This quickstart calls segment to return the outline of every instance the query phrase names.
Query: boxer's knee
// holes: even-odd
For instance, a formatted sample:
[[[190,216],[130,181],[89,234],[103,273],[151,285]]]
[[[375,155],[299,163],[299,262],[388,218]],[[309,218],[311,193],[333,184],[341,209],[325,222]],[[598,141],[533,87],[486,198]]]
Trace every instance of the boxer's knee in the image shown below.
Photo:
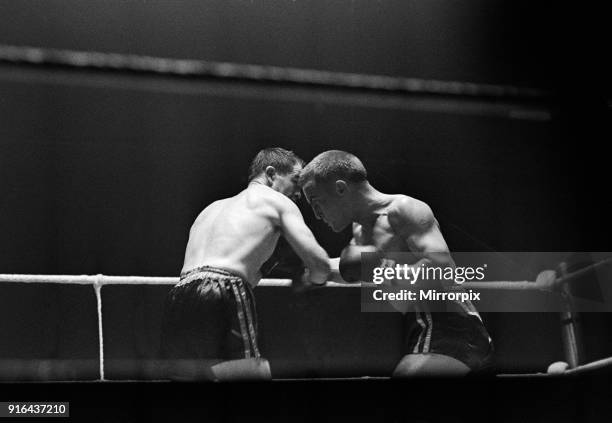
[[[221,381],[242,380],[271,380],[271,370],[268,360],[261,358],[245,358],[247,359],[242,359],[226,361],[216,364],[211,367],[212,373],[214,374],[215,380]]]
[[[166,378],[175,381],[212,381],[216,380],[216,376],[212,370],[213,366],[221,362],[221,360],[182,359],[172,359],[166,361],[165,365],[164,372]]]
[[[403,357],[393,371],[392,377],[397,378],[440,376],[462,376],[466,375],[470,372],[470,368],[464,363],[452,357],[440,354],[428,353],[430,354],[409,354]]]

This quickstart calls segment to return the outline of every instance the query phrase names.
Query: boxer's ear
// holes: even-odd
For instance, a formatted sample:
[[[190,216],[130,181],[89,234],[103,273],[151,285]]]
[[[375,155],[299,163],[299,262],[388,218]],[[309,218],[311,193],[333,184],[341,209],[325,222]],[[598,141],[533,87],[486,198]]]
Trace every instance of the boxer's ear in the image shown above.
[[[343,196],[347,192],[348,188],[348,187],[345,181],[341,180],[336,180],[335,185],[335,190],[338,195]]]
[[[272,166],[267,166],[265,170],[265,174],[268,179],[272,182],[275,178],[276,175],[276,171],[274,167]]]

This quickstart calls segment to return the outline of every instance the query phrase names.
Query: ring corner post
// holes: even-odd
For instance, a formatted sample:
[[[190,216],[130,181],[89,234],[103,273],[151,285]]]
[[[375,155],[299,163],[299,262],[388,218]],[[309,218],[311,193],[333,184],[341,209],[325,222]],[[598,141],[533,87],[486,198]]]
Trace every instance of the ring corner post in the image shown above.
[[[584,355],[582,340],[582,334],[579,314],[575,309],[568,280],[560,288],[561,298],[563,302],[564,310],[560,312],[561,334],[565,360],[569,365],[570,369],[575,368],[582,363]],[[562,278],[568,275],[567,267],[567,263],[563,262],[559,264],[559,271]]]

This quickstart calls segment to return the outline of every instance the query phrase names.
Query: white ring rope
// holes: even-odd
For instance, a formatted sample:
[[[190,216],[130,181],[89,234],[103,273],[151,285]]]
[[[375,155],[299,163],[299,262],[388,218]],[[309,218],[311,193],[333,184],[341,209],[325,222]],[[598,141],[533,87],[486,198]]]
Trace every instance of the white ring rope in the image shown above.
[[[109,276],[100,274],[96,275],[47,275],[25,274],[0,274],[0,283],[48,283],[92,285],[97,284],[101,286],[108,285],[176,285],[179,281],[179,277],[137,276]],[[499,290],[530,290],[553,291],[563,284],[578,278],[604,266],[612,265],[612,257],[600,261],[575,271],[557,277],[554,271],[544,271],[540,273],[535,281],[500,281],[466,282],[462,284],[457,288],[472,289]],[[262,279],[257,286],[272,287],[288,287],[292,285],[291,279]],[[375,286],[371,283],[345,283],[327,282],[323,287],[338,287],[349,288]]]
[[[40,283],[63,284],[96,285],[102,286],[109,285],[176,285],[179,281],[179,277],[118,276],[94,275],[46,275],[24,274],[0,274],[0,283]],[[489,281],[485,282],[465,282],[456,288],[467,289],[504,290],[534,290],[551,291],[550,285],[532,281]],[[289,287],[293,284],[291,279],[262,279],[257,286],[262,287]],[[327,282],[322,288],[349,288],[372,287],[377,286],[372,283],[347,283]],[[564,282],[569,278],[563,278]]]
[[[11,283],[41,283],[64,284],[69,284],[92,285],[97,283],[101,286],[108,285],[176,285],[179,281],[179,277],[139,276],[111,276],[99,274],[97,275],[50,275],[28,274],[0,274],[0,282]],[[291,279],[262,279],[259,284],[262,286],[291,286]],[[340,284],[330,283],[331,286],[340,285],[345,286],[345,284]]]

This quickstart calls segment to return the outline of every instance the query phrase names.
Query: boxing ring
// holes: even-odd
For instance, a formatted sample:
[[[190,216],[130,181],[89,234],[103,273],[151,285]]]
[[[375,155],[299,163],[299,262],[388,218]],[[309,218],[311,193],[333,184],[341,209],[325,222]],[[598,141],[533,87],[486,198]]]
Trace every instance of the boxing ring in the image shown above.
[[[464,115],[516,119],[539,122],[550,121],[552,117],[551,94],[542,90],[498,85],[359,74],[259,65],[164,58],[136,55],[4,45],[0,45],[0,77],[15,83],[66,84],[80,86],[171,93],[191,96],[198,95],[252,99],[260,99],[347,106],[361,106],[389,110],[430,111]],[[570,282],[600,267],[610,265],[609,259],[575,272],[568,272],[562,264],[557,271],[542,272],[536,280],[512,280],[466,283],[462,287],[482,290],[523,292],[538,291],[559,294],[567,308],[560,314],[561,339],[564,357],[569,369],[561,374],[573,375],[611,367],[612,357],[588,363],[583,362],[580,324],[567,288]],[[102,288],[108,286],[171,286],[179,282],[177,277],[77,275],[1,274],[1,284],[43,284],[92,286],[95,297],[98,355],[98,380],[109,380],[105,360],[105,349]],[[275,289],[288,288],[292,282],[287,279],[263,279],[258,286]],[[322,290],[356,290],[361,286],[329,282]]]
[[[568,288],[570,283],[601,268],[612,265],[612,258],[608,258],[572,272],[567,272],[566,263],[560,263],[558,272],[550,270],[542,271],[534,281],[503,281],[467,282],[456,288],[463,289],[474,289],[492,291],[541,291],[560,295],[566,307],[560,314],[561,337],[567,368],[549,368],[549,373],[523,374],[499,374],[500,377],[567,375],[579,375],[605,369],[612,369],[612,357],[594,361],[589,363],[583,363],[582,356],[581,325]],[[98,331],[99,381],[109,380],[105,378],[105,357],[103,327],[103,312],[102,287],[116,285],[128,286],[132,285],[173,286],[179,282],[179,277],[114,276],[100,274],[94,275],[45,275],[23,274],[0,274],[0,283],[83,285],[90,285],[95,293]],[[258,286],[274,288],[289,288],[292,284],[291,279],[262,279]],[[370,283],[361,283],[347,284],[328,282],[325,286],[317,289],[359,289],[365,286],[375,286]]]

